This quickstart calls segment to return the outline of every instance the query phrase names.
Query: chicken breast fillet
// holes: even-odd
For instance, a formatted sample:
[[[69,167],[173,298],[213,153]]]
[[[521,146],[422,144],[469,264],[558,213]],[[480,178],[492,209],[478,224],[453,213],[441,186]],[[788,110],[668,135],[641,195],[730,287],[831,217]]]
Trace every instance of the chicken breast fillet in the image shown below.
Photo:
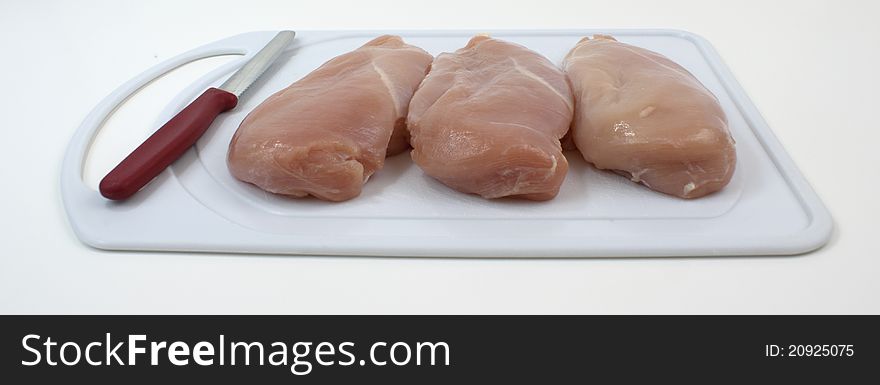
[[[251,112],[243,121],[231,141],[227,161],[229,170],[237,178],[271,192],[296,197],[311,195],[328,201],[343,201],[359,196],[363,185],[371,175],[382,167],[386,156],[401,152],[408,148],[405,123],[409,101],[431,64],[432,56],[421,49],[404,43],[400,37],[386,35],[375,39],[355,50],[332,59],[297,82],[271,96]]]
[[[593,39],[584,38],[568,53],[563,65],[574,92],[576,115],[571,129],[575,144],[586,160],[601,169],[613,170],[658,191],[684,198],[696,198],[715,192],[728,184],[734,172],[736,161],[734,141],[728,130],[726,117],[716,97],[683,67],[658,53],[619,42],[609,36],[596,35]]]
[[[572,96],[564,74],[546,58],[535,52],[518,45],[485,36],[475,36],[465,47],[454,52],[441,54],[434,60],[431,70],[414,95],[410,105],[408,120],[413,160],[429,175],[457,190],[490,198],[510,196],[536,200],[547,200],[556,196],[567,172],[568,164],[561,151],[560,140],[568,130],[573,114]]]

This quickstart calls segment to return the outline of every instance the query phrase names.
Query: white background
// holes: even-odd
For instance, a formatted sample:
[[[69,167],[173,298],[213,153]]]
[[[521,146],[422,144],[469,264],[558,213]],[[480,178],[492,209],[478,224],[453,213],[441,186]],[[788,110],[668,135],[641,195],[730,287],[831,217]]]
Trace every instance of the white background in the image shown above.
[[[0,114],[4,139],[0,153],[0,313],[880,313],[880,234],[878,230],[880,79],[880,5],[867,1],[556,1],[476,1],[154,1],[135,3],[112,1],[45,2],[4,0],[0,5]],[[830,243],[819,251],[797,257],[546,260],[489,260],[254,256],[97,251],[79,243],[66,222],[58,187],[61,158],[68,139],[91,108],[121,83],[162,60],[205,43],[245,31],[281,29],[544,28],[599,28],[652,27],[685,29],[701,35],[713,43],[833,215],[837,227]],[[145,108],[160,108],[171,94],[144,101]]]

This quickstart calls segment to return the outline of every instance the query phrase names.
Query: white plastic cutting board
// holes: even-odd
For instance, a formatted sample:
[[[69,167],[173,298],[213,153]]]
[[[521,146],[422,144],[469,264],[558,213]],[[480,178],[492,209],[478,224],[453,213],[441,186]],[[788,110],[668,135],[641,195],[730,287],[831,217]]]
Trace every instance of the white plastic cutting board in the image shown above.
[[[71,141],[62,168],[62,194],[69,219],[78,237],[85,243],[103,249],[342,255],[491,257],[591,257],[652,256],[775,255],[805,253],[828,242],[833,220],[712,47],[703,39],[687,32],[668,30],[563,30],[551,31],[298,31],[295,42],[261,80],[246,92],[237,108],[222,115],[193,149],[128,202],[108,202],[83,182],[83,165],[93,137],[109,114],[142,86],[178,66],[210,56],[241,53],[245,56],[208,74],[176,98],[155,121],[157,128],[206,88],[220,84],[273,37],[276,32],[254,32],[223,39],[175,57],[129,81],[99,104],[82,124]],[[228,143],[242,119],[260,102],[335,56],[351,50],[382,33],[393,33],[435,55],[461,48],[473,34],[486,33],[538,50],[557,64],[582,36],[608,32],[622,41],[662,53],[687,68],[720,99],[737,145],[738,165],[731,183],[719,193],[695,200],[683,200],[657,193],[614,174],[593,169],[575,152],[566,153],[571,166],[559,195],[552,201],[489,200],[456,192],[424,175],[405,154],[387,160],[386,166],[370,179],[359,198],[340,203],[278,197],[233,179],[224,164]]]

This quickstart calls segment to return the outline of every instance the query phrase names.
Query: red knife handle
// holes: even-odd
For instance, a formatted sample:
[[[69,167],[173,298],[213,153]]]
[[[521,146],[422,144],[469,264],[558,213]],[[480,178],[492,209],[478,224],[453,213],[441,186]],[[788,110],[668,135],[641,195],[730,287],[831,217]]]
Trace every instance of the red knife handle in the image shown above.
[[[103,178],[99,186],[100,193],[105,197],[112,200],[125,200],[138,191],[183,154],[203,135],[220,113],[232,109],[237,105],[238,99],[234,94],[215,88],[209,88],[191,103],[160,128],[123,160]]]

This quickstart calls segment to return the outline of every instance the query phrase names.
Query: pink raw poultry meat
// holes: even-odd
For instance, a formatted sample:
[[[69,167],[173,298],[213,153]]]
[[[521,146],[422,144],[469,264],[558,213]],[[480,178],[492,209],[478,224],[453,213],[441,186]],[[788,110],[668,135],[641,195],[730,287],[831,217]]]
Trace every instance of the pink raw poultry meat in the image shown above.
[[[510,196],[536,200],[547,200],[556,196],[567,172],[568,164],[561,151],[560,140],[568,130],[573,114],[572,96],[564,74],[545,57],[524,47],[485,36],[477,36],[457,52],[440,54],[411,101],[408,122],[413,149],[412,158],[429,175],[457,190],[490,198]]]
[[[353,51],[334,58],[300,80],[270,97],[251,112],[240,125],[230,144],[227,161],[230,172],[237,178],[271,192],[297,197],[312,195],[324,200],[343,201],[359,196],[363,185],[372,174],[382,167],[386,156],[401,152],[407,149],[405,119],[410,98],[429,68],[433,56],[421,49],[404,43],[400,37],[386,35],[375,39]]]
[[[736,155],[733,139],[728,130],[726,117],[716,97],[684,68],[658,53],[619,42],[609,36],[596,35],[593,39],[583,38],[564,59],[564,68],[570,80],[575,97],[576,115],[572,127],[573,140],[585,159],[601,169],[613,170],[658,191],[684,198],[697,198],[721,189],[728,183],[735,169]]]

